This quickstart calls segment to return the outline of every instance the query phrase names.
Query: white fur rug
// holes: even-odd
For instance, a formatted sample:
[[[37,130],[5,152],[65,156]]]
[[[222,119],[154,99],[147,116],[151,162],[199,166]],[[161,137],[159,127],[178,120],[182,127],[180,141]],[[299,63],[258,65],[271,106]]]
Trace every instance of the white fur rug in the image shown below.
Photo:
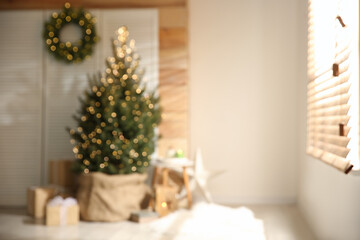
[[[183,209],[177,211],[167,216],[151,222],[139,224],[132,223],[127,226],[127,232],[120,231],[111,237],[111,240],[125,239],[138,240],[144,239],[149,240],[214,240],[218,240],[222,239],[227,240],[231,239],[258,240],[265,240],[265,236],[263,222],[255,218],[251,210],[244,207],[238,208],[231,208],[218,205],[201,202],[196,204],[191,211]]]

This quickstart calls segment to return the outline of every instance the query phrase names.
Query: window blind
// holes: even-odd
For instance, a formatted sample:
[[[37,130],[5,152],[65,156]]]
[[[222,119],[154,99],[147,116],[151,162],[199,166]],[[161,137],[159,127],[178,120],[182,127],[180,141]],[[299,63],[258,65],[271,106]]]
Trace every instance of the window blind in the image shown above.
[[[347,3],[350,1],[343,1],[335,0],[329,1],[310,0],[308,12],[308,78],[309,76],[307,106],[308,115],[307,124],[308,128],[307,137],[307,153],[346,173],[350,172],[354,166],[353,162],[358,159],[358,104],[354,100],[358,99],[358,75],[354,73],[357,53],[352,42],[354,42],[351,23],[351,7]]]
[[[26,188],[30,185],[39,185],[41,182],[41,130],[42,122],[41,114],[42,100],[42,90],[41,85],[43,60],[42,62],[43,45],[40,39],[42,28],[42,11],[0,11],[0,88],[0,177],[0,206],[9,205],[17,206],[25,204],[26,198]]]

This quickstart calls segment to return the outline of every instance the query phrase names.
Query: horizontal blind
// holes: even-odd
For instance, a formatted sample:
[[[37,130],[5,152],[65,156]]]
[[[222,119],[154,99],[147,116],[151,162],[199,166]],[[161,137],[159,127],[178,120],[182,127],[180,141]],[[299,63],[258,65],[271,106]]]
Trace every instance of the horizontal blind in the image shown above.
[[[309,79],[308,86],[307,110],[308,114],[307,125],[307,153],[344,172],[347,173],[353,168],[351,158],[358,155],[357,148],[353,150],[350,143],[357,140],[357,127],[354,123],[357,118],[353,113],[353,103],[355,87],[352,63],[353,54],[351,28],[344,19],[348,20],[345,9],[347,8],[343,8],[344,1],[333,0],[329,1],[309,0],[308,23],[308,75]],[[352,150],[355,154],[349,154]]]
[[[42,90],[41,86],[42,80],[42,61],[43,45],[41,41],[41,33],[43,24],[42,11],[0,11],[0,100],[0,189],[0,205],[25,205],[26,199],[26,188],[32,185],[39,185],[41,180],[41,134]]]

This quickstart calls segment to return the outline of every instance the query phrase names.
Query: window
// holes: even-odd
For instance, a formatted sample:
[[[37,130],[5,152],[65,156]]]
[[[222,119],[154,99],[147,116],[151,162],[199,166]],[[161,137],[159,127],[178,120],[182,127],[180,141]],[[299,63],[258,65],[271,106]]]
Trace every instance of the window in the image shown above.
[[[358,12],[359,6],[357,0],[309,0],[308,21],[308,86],[307,153],[346,173],[352,170],[359,170],[359,58],[358,39],[359,27]]]

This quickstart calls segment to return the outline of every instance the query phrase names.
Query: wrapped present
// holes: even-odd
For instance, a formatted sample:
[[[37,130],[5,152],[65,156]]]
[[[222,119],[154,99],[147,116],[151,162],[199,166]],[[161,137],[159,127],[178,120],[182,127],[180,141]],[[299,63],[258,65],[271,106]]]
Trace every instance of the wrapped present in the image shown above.
[[[155,187],[155,210],[161,217],[165,216],[171,212],[175,211],[178,207],[178,203],[176,197],[176,189],[172,187],[166,186],[158,185],[156,186]]]
[[[74,192],[74,190],[76,187],[76,179],[74,174],[71,170],[74,160],[51,160],[49,163],[49,183],[55,185],[63,187],[65,189],[70,192]]]
[[[47,226],[70,225],[74,225],[78,224],[79,220],[79,206],[76,199],[69,197],[65,199],[60,196],[56,196],[56,197],[49,201],[49,202],[46,206],[46,224]]]
[[[43,218],[45,215],[45,211],[46,205],[49,199],[53,198],[56,192],[56,188],[52,187],[31,187],[27,189],[27,208],[28,214],[35,217],[36,218]]]

